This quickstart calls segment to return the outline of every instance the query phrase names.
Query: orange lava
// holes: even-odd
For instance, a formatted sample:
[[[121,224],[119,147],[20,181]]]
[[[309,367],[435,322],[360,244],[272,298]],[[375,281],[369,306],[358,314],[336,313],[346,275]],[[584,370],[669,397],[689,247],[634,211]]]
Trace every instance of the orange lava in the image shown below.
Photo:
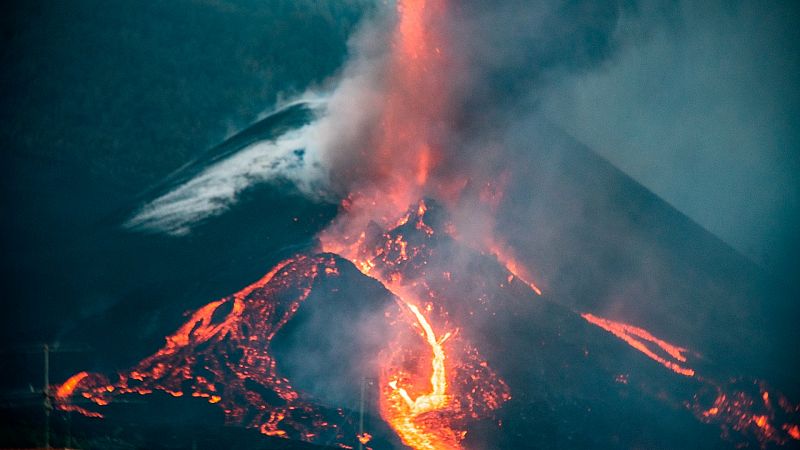
[[[444,201],[459,196],[471,180],[459,175],[442,176],[446,129],[449,115],[452,73],[448,41],[439,26],[446,9],[446,0],[399,0],[391,51],[384,76],[384,97],[374,131],[366,138],[363,163],[353,169],[364,180],[342,203],[342,214],[319,237],[322,250],[348,259],[364,274],[381,282],[398,300],[397,308],[386,315],[395,319],[387,328],[386,348],[380,359],[379,412],[406,445],[417,450],[459,450],[466,434],[468,420],[483,418],[511,398],[508,387],[448,320],[447,312],[433,292],[407,279],[412,260],[427,249],[409,241],[411,233],[388,233],[403,226],[430,238],[435,232],[424,220],[428,205],[418,199],[431,196]],[[317,275],[337,276],[339,271],[329,257],[298,257],[280,263],[258,281],[236,293],[198,308],[158,351],[112,381],[98,375],[79,372],[55,390],[59,408],[101,417],[99,413],[72,406],[68,400],[79,395],[102,407],[115,396],[130,393],[146,395],[158,390],[170,395],[199,397],[223,409],[227,421],[259,429],[265,435],[319,442],[319,433],[329,428],[336,437],[340,431],[312,405],[303,401],[288,379],[280,376],[267,347],[277,331],[286,324],[309,294]],[[583,313],[584,320],[605,330],[673,372],[720,390],[712,405],[697,403],[694,413],[700,420],[754,433],[762,441],[800,440],[800,431],[795,423],[772,420],[774,399],[765,390],[760,395],[766,408],[754,410],[754,399],[742,393],[727,394],[710,382],[700,379],[687,364],[686,349],[658,339],[645,329]],[[490,235],[478,240],[473,249],[492,254],[508,271],[508,284],[517,279],[542,296],[531,272],[516,259],[512,248]],[[499,204],[505,180],[496,185],[489,183],[480,198],[493,212]],[[258,390],[249,389],[245,380],[268,392],[272,403],[266,403]],[[288,301],[279,296],[288,285],[296,295]],[[365,432],[354,437],[364,445],[373,438]],[[616,376],[617,383],[629,384],[628,373]],[[235,363],[227,359],[229,353],[241,353]],[[202,357],[204,366],[198,370],[196,363]],[[449,281],[451,272],[442,274]]]
[[[399,308],[391,328],[396,335],[390,339],[381,360],[381,366],[379,407],[381,415],[406,445],[418,450],[447,449],[459,449],[466,432],[462,429],[464,417],[480,417],[479,410],[495,410],[510,397],[504,383],[493,374],[486,364],[478,362],[476,353],[470,353],[463,344],[447,349],[445,343],[453,337],[454,331],[436,332],[433,320],[433,305],[420,300],[421,296],[414,293],[414,284],[407,285],[401,269],[424,250],[424,244],[418,243],[411,248],[399,230],[409,226],[430,240],[435,231],[424,221],[428,206],[421,200],[417,205],[394,221],[393,233],[385,232],[377,244],[368,244],[363,232],[354,245],[338,247],[338,251],[347,256],[362,273],[378,280],[396,297]],[[457,367],[470,377],[469,383],[478,384],[472,392],[451,392],[451,382],[455,375],[448,367]],[[479,408],[471,408],[477,402],[484,402]],[[465,380],[459,380],[459,385],[465,385]],[[481,396],[479,401],[476,396],[478,392]]]
[[[265,435],[285,437],[313,442],[324,432],[328,439],[337,436],[342,417],[342,410],[329,410],[306,403],[286,378],[279,375],[275,361],[269,351],[269,343],[280,328],[288,322],[311,291],[311,287],[319,275],[337,276],[338,270],[331,256],[320,255],[312,257],[297,257],[279,263],[261,279],[234,294],[208,304],[196,310],[178,330],[166,338],[165,346],[129,370],[118,373],[118,380],[113,381],[100,374],[79,372],[56,389],[56,407],[66,411],[77,411],[87,416],[102,417],[99,413],[71,405],[72,398],[82,397],[99,406],[107,405],[117,396],[129,394],[148,395],[158,390],[174,397],[188,396],[205,399],[209,403],[217,405],[225,412],[227,423],[238,423],[259,429]]]
[[[528,269],[518,261],[510,247],[501,245],[494,239],[488,244],[489,252],[497,258],[498,262],[506,268],[513,276],[509,281],[516,278],[530,287],[537,295],[542,296],[542,291],[535,283],[531,281],[533,278]]]
[[[76,374],[71,377],[58,387],[55,393],[56,399],[67,399],[71,396],[75,389],[81,381],[89,375],[87,372],[83,371]]]
[[[458,449],[466,434],[468,421],[484,417],[510,399],[508,387],[464,339],[457,337],[457,328],[448,324],[447,313],[435,293],[429,290],[426,284],[414,280],[425,263],[429,242],[437,239],[436,233],[426,221],[428,206],[424,200],[385,221],[390,225],[379,234],[373,224],[370,238],[364,231],[351,243],[333,240],[323,241],[324,251],[334,251],[350,260],[362,273],[381,282],[397,298],[398,310],[389,314],[394,318],[389,329],[392,334],[380,360],[379,400],[380,414],[406,445],[417,450]]]
[[[448,385],[443,344],[450,336],[449,331],[437,337],[427,318],[422,314],[417,306],[411,303],[404,303],[415,319],[417,324],[422,331],[422,337],[431,350],[431,374],[429,380],[429,389],[418,386],[409,386],[416,377],[412,374],[401,372],[386,377],[387,370],[383,372],[381,377],[382,395],[380,402],[382,415],[400,437],[403,443],[417,450],[452,449],[460,448],[458,444],[460,434],[447,427],[445,423],[437,423],[432,428],[430,420],[424,420],[424,414],[434,412],[446,408],[450,401],[448,394]],[[408,393],[411,388],[422,393],[414,398]]]
[[[714,423],[721,427],[723,437],[729,437],[730,429],[744,436],[751,436],[763,446],[772,443],[783,445],[790,439],[799,440],[800,432],[796,423],[799,407],[790,403],[788,399],[779,394],[771,395],[763,382],[755,381],[748,383],[735,380],[729,385],[696,374],[694,370],[685,366],[687,349],[666,342],[655,337],[645,329],[602,318],[587,313],[581,315],[585,320],[613,334],[658,363],[678,374],[693,378],[700,386],[699,392],[694,397],[694,401],[685,404],[701,422]],[[712,405],[702,402],[700,393],[712,391],[716,395]],[[665,353],[662,357],[646,345],[649,343],[654,345]],[[758,392],[751,392],[755,386]]]
[[[369,433],[365,432],[358,435],[357,436],[358,441],[363,445],[365,445],[371,441],[372,437]]]
[[[397,3],[397,23],[391,37],[391,47],[381,82],[384,84],[375,126],[363,142],[362,159],[356,167],[347,167],[360,181],[345,202],[346,215],[334,229],[326,230],[320,237],[328,249],[336,243],[353,243],[372,220],[384,227],[390,227],[394,219],[412,203],[432,193],[438,183],[433,178],[443,158],[442,149],[448,113],[451,81],[447,74],[448,59],[441,49],[447,48],[446,38],[438,25],[445,13],[445,0],[402,0]]]
[[[378,248],[365,248],[365,232],[372,221],[385,230],[406,225],[412,214],[404,214],[407,206],[428,195],[451,197],[466,185],[466,178],[455,181],[436,176],[443,158],[441,138],[447,126],[451,79],[448,75],[448,44],[439,24],[446,10],[446,0],[400,0],[397,5],[397,24],[392,37],[392,50],[386,76],[386,89],[378,123],[371,139],[367,165],[368,178],[376,182],[353,193],[343,203],[344,215],[320,236],[323,250],[336,253],[348,259],[363,273],[379,280],[400,299],[404,310],[397,327],[411,327],[420,333],[417,342],[408,337],[387,344],[390,355],[412,353],[409,359],[423,352],[428,364],[414,365],[415,370],[401,370],[408,358],[386,357],[382,364],[380,407],[382,417],[389,423],[405,444],[416,449],[455,449],[464,436],[451,418],[466,414],[453,399],[464,394],[450,391],[448,364],[464,365],[469,356],[444,346],[451,333],[435,331],[434,317],[420,309],[423,305],[405,284],[404,271],[398,269],[423,249],[410,248],[403,235],[398,235],[380,242]],[[487,398],[497,408],[508,395],[501,381],[487,376],[486,386],[498,386]],[[418,203],[414,228],[430,236],[434,231],[423,221],[427,206],[423,201]],[[387,260],[399,270],[374,270],[380,259]]]
[[[650,358],[678,374],[691,377],[695,375],[695,371],[691,368],[685,367],[681,364],[686,362],[685,354],[687,349],[666,342],[655,337],[646,330],[635,326],[613,321],[586,313],[580,315],[588,322],[600,327],[621,339],[637,350],[643,353]],[[665,352],[667,356],[673,359],[672,361],[665,358],[657,354],[647,346],[648,342],[656,346]]]
[[[779,393],[770,393],[765,383],[758,381],[752,381],[732,379],[730,383],[720,383],[698,377],[703,384],[702,391],[715,393],[712,406],[702,406],[698,396],[695,397],[695,404],[692,408],[699,419],[704,422],[717,424],[723,429],[723,436],[729,435],[732,430],[742,435],[754,437],[764,448],[770,443],[783,445],[792,440],[800,440],[800,435],[796,421],[800,407],[791,403],[788,399]]]

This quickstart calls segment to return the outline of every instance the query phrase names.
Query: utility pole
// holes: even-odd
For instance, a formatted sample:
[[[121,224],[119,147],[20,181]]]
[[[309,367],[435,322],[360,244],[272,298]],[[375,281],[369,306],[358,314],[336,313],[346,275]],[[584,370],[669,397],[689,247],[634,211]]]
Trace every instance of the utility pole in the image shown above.
[[[367,406],[371,402],[370,395],[375,384],[375,380],[373,379],[364,377],[361,381],[360,391],[359,414],[358,437],[359,439],[358,450],[365,450],[365,443],[371,439],[371,437],[365,430],[365,414]]]
[[[86,352],[91,351],[90,347],[81,344],[73,345],[56,342],[52,343],[43,343],[17,344],[10,347],[0,346],[0,358],[6,360],[5,354],[28,354],[37,359],[42,356],[43,368],[42,380],[44,385],[39,389],[34,388],[35,381],[29,383],[23,393],[0,392],[3,397],[9,395],[17,397],[22,396],[27,404],[42,404],[45,422],[42,439],[44,448],[53,448],[51,422],[55,405],[54,390],[51,385],[50,378],[50,358],[52,353],[75,352]],[[66,442],[71,443],[71,424],[68,423]],[[71,416],[67,414],[68,422]],[[25,362],[31,362],[28,358]]]
[[[366,385],[367,381],[366,378],[362,378],[361,382],[360,391],[359,421],[359,450],[364,450],[364,446],[361,439],[364,433],[364,413],[365,401]]]
[[[49,354],[50,352],[49,345],[45,343],[43,347],[44,357],[44,384],[43,388],[44,400],[45,427],[44,436],[44,444],[46,449],[50,448],[50,417],[53,406],[51,398],[51,393],[49,377]]]
[[[50,381],[50,358],[52,353],[71,352],[86,352],[92,349],[84,345],[65,345],[57,342],[52,344],[46,342],[43,344],[38,343],[32,344],[15,345],[11,348],[0,348],[0,354],[7,352],[14,353],[31,354],[35,355],[40,353],[43,357],[43,385],[41,390],[34,389],[33,384],[30,384],[30,391],[25,395],[35,395],[35,398],[42,399],[42,403],[45,420],[43,434],[44,448],[52,448],[51,421],[54,408],[54,393]],[[71,442],[71,436],[67,439]]]

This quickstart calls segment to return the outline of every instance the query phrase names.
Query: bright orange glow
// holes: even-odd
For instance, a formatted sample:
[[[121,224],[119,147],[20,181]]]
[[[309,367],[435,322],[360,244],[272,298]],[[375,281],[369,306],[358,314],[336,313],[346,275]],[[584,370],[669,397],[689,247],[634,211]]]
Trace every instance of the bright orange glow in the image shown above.
[[[450,336],[449,332],[438,337],[428,321],[415,304],[405,303],[415,318],[417,324],[423,331],[422,336],[429,347],[432,355],[431,364],[430,388],[427,392],[419,386],[414,386],[414,390],[425,392],[414,398],[408,393],[407,386],[402,385],[406,379],[415,378],[406,374],[395,375],[389,379],[382,377],[381,383],[384,387],[381,399],[381,413],[406,445],[418,450],[425,449],[445,449],[458,448],[458,434],[446,428],[445,424],[437,424],[432,428],[430,421],[419,420],[421,415],[446,408],[449,401],[447,394],[448,385],[445,364],[445,352],[442,345]]]
[[[60,410],[77,412],[88,417],[103,418],[102,414],[84,409],[84,408],[71,404],[71,397],[80,384],[90,376],[90,374],[84,371],[85,372],[79,372],[68,379],[62,384],[56,388],[54,396],[56,401],[56,405]]]
[[[249,426],[257,427],[264,434],[312,441],[325,429],[335,434],[342,415],[341,411],[327,411],[334,416],[329,420],[320,409],[305,403],[287,380],[279,375],[273,358],[267,351],[274,335],[294,314],[310,293],[312,284],[319,275],[338,276],[338,271],[331,256],[320,255],[315,257],[297,257],[281,262],[262,278],[234,294],[201,307],[173,334],[167,337],[164,347],[126,372],[120,372],[118,381],[111,382],[101,375],[82,372],[70,378],[56,390],[57,406],[60,410],[77,411],[88,416],[103,417],[98,413],[79,408],[68,403],[72,396],[79,395],[103,407],[115,397],[128,394],[146,395],[158,390],[175,397],[189,396],[206,399],[209,403],[218,405],[231,423],[241,422],[247,416]],[[244,380],[261,387],[275,398],[271,401],[281,406],[267,405],[261,396],[253,393]],[[228,355],[237,353],[241,354],[234,360]],[[198,358],[205,362],[203,366],[197,366]],[[224,383],[224,392],[218,388],[218,383]],[[296,417],[299,413],[303,417],[300,422]]]
[[[497,258],[498,262],[506,268],[511,275],[527,285],[538,295],[542,296],[542,290],[532,281],[532,276],[529,270],[516,259],[510,247],[499,244],[496,240],[489,240],[488,246],[489,252]],[[509,283],[514,279],[509,277],[508,281]]]
[[[689,376],[695,376],[695,371],[678,363],[686,363],[686,358],[684,354],[688,349],[673,345],[657,338],[644,329],[630,325],[598,317],[591,314],[587,313],[580,315],[590,323],[594,324],[613,334],[650,358],[678,374]],[[647,342],[652,343],[665,352],[671,358],[676,361],[671,361],[657,354],[647,346]]]
[[[711,380],[705,380],[698,376],[705,389],[711,390],[717,393],[713,406],[704,410],[698,403],[694,407],[694,412],[701,421],[708,423],[716,423],[723,429],[723,433],[733,430],[745,435],[749,435],[755,438],[763,447],[767,447],[769,443],[784,445],[791,439],[799,439],[792,434],[798,432],[797,424],[787,421],[800,410],[797,406],[790,403],[785,397],[778,393],[770,393],[763,382],[752,381],[726,386]],[[756,395],[752,387],[757,387],[760,392]]]
[[[392,228],[383,232],[377,241],[370,241],[363,232],[357,234],[358,239],[349,244],[329,233],[329,240],[323,242],[323,250],[334,251],[348,259],[364,274],[381,282],[398,300],[399,310],[392,329],[399,334],[389,342],[381,361],[380,393],[379,402],[381,416],[400,437],[404,444],[416,449],[458,449],[466,432],[457,425],[465,417],[476,418],[499,407],[510,398],[507,387],[465,342],[451,343],[454,330],[436,332],[435,322],[446,318],[446,313],[440,309],[435,313],[433,303],[420,300],[435,298],[434,294],[415,282],[407,280],[403,268],[408,266],[423,265],[426,252],[425,239],[434,239],[436,233],[426,221],[428,206],[423,200],[404,212],[397,212],[394,219],[385,220]],[[452,366],[459,369],[470,378],[454,383]],[[452,391],[452,385],[473,386],[469,391]],[[405,233],[414,234],[414,245],[409,244]],[[416,331],[408,336],[407,330]]]
[[[80,382],[90,375],[86,371],[75,374],[58,387],[55,393],[56,398],[61,399],[67,399],[71,396],[73,392]]]
[[[236,293],[197,309],[175,333],[167,338],[164,347],[112,382],[96,374],[78,373],[54,391],[58,408],[97,417],[101,414],[69,404],[73,397],[83,397],[102,407],[121,394],[149,394],[156,390],[172,395],[202,398],[224,410],[228,423],[245,423],[267,435],[318,442],[325,431],[344,437],[336,427],[344,415],[340,410],[332,421],[317,407],[304,402],[286,378],[279,376],[274,358],[267,352],[270,341],[280,327],[288,322],[309,294],[317,276],[338,276],[341,268],[331,255],[322,254],[314,256],[299,256],[279,264],[258,281]],[[433,206],[421,201],[388,221],[394,229],[371,228],[358,234],[354,244],[342,245],[339,250],[364,274],[381,282],[394,296],[397,304],[386,309],[386,346],[379,357],[378,405],[380,414],[405,444],[415,449],[460,449],[469,428],[469,420],[484,418],[511,398],[509,389],[451,321],[444,306],[446,290],[438,291],[434,282],[455,283],[461,274],[442,271],[425,275],[439,235],[426,220],[439,216]],[[696,374],[687,364],[687,349],[660,340],[642,328],[583,313],[582,317],[590,324],[601,327],[641,353],[681,376],[689,377],[704,391],[685,404],[701,422],[717,424],[727,436],[732,430],[766,445],[773,442],[780,445],[800,437],[796,421],[797,407],[762,384],[751,382],[743,387],[726,385]],[[253,380],[273,395],[280,407],[266,402],[243,384],[242,379]],[[615,382],[632,386],[640,383],[625,373],[614,373]],[[368,437],[350,432],[349,444],[338,442],[345,449]],[[519,276],[500,272],[499,287]],[[197,359],[204,360],[205,369],[195,373]],[[235,360],[229,359],[229,353],[239,353]]]
[[[430,152],[430,148],[427,144],[422,144],[418,154],[419,155],[418,164],[416,175],[416,182],[418,186],[425,186],[426,182],[427,182],[430,169],[430,159],[431,157]]]
[[[362,444],[365,445],[372,439],[372,437],[369,433],[365,432],[358,435],[357,436],[358,441]]]
[[[406,445],[416,450],[460,450],[470,420],[485,418],[511,398],[509,388],[448,317],[446,291],[438,292],[426,283],[432,279],[425,256],[434,251],[425,245],[439,237],[434,204],[419,200],[428,197],[456,204],[471,187],[478,189],[480,205],[493,213],[500,207],[508,178],[505,174],[485,184],[462,174],[448,173],[445,166],[447,125],[451,119],[452,54],[441,25],[446,5],[446,0],[398,0],[397,24],[391,37],[391,52],[383,76],[383,96],[375,127],[365,141],[363,167],[354,168],[363,181],[342,202],[340,216],[319,237],[322,249],[350,261],[360,272],[380,282],[398,301],[386,310],[386,343],[379,359],[378,405],[380,414]],[[336,277],[340,271],[331,255],[299,256],[279,263],[262,278],[230,296],[209,303],[193,312],[183,325],[167,338],[163,347],[111,382],[101,375],[79,372],[59,387],[55,392],[58,408],[97,417],[103,416],[68,403],[78,395],[102,407],[118,395],[160,393],[203,399],[224,411],[227,423],[239,423],[268,435],[327,444],[346,435],[348,444],[371,442],[370,433],[340,432],[339,424],[346,422],[343,410],[330,411],[309,403],[280,373],[269,346],[277,331],[290,320],[310,294],[317,276]],[[760,443],[800,440],[797,424],[775,420],[776,403],[786,411],[796,407],[763,389],[756,395],[727,390],[699,376],[687,363],[687,349],[658,339],[645,329],[583,313],[585,321],[601,328],[664,367],[704,387],[712,386],[719,391],[687,405],[700,421],[721,424],[722,430],[742,430],[756,436]],[[511,246],[494,235],[490,225],[474,243],[458,236],[454,223],[441,225],[446,234],[477,252],[493,255],[506,270],[496,282],[502,287],[520,281],[541,297],[534,273],[520,263]],[[614,374],[614,380],[632,389],[639,381],[627,373]],[[439,267],[436,276],[450,284],[462,275]],[[324,431],[334,438],[319,438]],[[339,447],[353,448],[339,441]]]
[[[375,130],[374,147],[378,149],[372,170],[381,175],[379,194],[382,202],[390,202],[395,211],[401,211],[422,194],[439,158],[435,155],[439,129],[446,113],[448,98],[447,82],[442,67],[444,60],[434,48],[444,46],[444,37],[430,24],[441,19],[444,9],[444,0],[402,0],[397,4],[398,22],[393,39],[393,49],[387,73],[387,82],[384,105],[379,128]]]

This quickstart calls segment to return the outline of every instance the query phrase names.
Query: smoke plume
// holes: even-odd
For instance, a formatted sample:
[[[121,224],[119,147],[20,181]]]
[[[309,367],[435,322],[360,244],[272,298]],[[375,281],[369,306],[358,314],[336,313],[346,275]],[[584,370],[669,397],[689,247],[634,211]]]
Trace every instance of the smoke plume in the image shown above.
[[[127,225],[176,233],[188,232],[192,224],[230,208],[240,193],[254,184],[290,179],[309,196],[346,199],[344,211],[321,237],[329,250],[342,250],[340,238],[355,240],[370,220],[385,225],[421,197],[432,197],[448,206],[460,240],[520,263],[544,289],[559,285],[559,300],[580,310],[589,310],[646,325],[665,337],[693,333],[698,347],[737,346],[740,340],[721,330],[716,338],[703,329],[707,321],[730,325],[754,337],[750,345],[755,353],[762,344],[764,319],[758,312],[751,312],[755,286],[715,267],[719,262],[667,230],[671,227],[694,230],[692,223],[666,221],[653,197],[567,133],[610,151],[606,142],[624,141],[647,154],[647,137],[663,126],[654,120],[606,126],[605,119],[645,101],[636,96],[627,104],[627,77],[638,59],[653,61],[655,55],[642,53],[641,43],[658,42],[662,32],[687,30],[687,17],[700,6],[694,3],[553,1],[544,2],[418,1],[403,2],[416,8],[412,19],[394,28],[404,11],[388,7],[366,21],[350,41],[350,59],[337,76],[333,88],[315,96],[326,99],[315,120],[300,130],[242,151],[144,207]],[[697,135],[688,123],[661,133],[678,140],[687,133]],[[694,321],[677,318],[686,306],[693,308]],[[693,84],[677,79],[677,90]],[[303,162],[291,156],[302,147]],[[598,111],[588,120],[581,111]],[[724,292],[715,287],[722,282],[730,286]]]

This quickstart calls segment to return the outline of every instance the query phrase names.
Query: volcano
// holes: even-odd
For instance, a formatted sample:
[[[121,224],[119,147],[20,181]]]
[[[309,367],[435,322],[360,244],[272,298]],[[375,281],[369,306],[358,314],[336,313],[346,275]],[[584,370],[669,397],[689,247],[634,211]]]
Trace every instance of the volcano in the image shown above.
[[[306,128],[309,113],[288,113],[285,126],[273,135],[266,125],[211,152],[208,162],[189,167],[190,175],[143,208],[126,224],[132,229],[187,236],[193,223],[208,224],[232,206],[246,182],[283,176],[313,198],[312,156],[342,180],[329,180],[328,188],[341,194],[337,214],[307,234],[315,236],[306,246],[281,249],[286,255],[230,294],[209,303],[195,302],[184,323],[169,331],[164,344],[122,371],[81,371],[53,391],[59,409],[109,421],[124,401],[170,397],[198,402],[218,413],[226,424],[253,430],[270,437],[345,448],[479,449],[484,448],[712,448],[799,445],[798,408],[782,391],[791,386],[791,363],[775,368],[778,390],[759,375],[777,360],[771,337],[759,332],[766,316],[747,307],[754,285],[752,268],[697,226],[577,144],[537,139],[544,147],[523,153],[503,152],[508,161],[462,161],[457,135],[471,137],[463,87],[453,82],[462,62],[449,41],[447,14],[456,13],[445,0],[407,0],[398,3],[395,25],[373,77],[379,94],[363,133],[353,133],[354,143],[307,152],[294,146],[323,136],[342,100],[335,95]],[[539,119],[527,135],[560,136]],[[480,136],[506,149],[515,145],[488,132]],[[262,144],[276,152],[258,153],[252,144],[260,136],[272,136]],[[229,240],[236,233],[220,227]]]
[[[588,314],[580,314],[552,300],[549,294],[540,295],[494,256],[463,246],[446,231],[452,226],[445,210],[429,199],[413,206],[388,230],[373,222],[358,238],[349,260],[331,252],[299,254],[282,262],[250,286],[196,310],[156,353],[114,376],[82,372],[67,380],[55,393],[60,408],[100,417],[104,406],[120,399],[159,391],[175,397],[198,397],[222,409],[226,423],[256,428],[264,434],[316,443],[355,447],[361,434],[348,408],[322,405],[354,405],[363,379],[377,380],[368,411],[390,425],[375,425],[362,440],[372,448],[403,448],[391,431],[395,429],[402,443],[417,448],[519,448],[556,445],[560,448],[635,448],[728,447],[731,443],[767,447],[798,440],[797,406],[759,380],[717,378],[714,368],[691,350],[663,341],[643,329]],[[89,399],[94,406],[79,405],[78,399]],[[437,376],[444,385],[437,392]]]

